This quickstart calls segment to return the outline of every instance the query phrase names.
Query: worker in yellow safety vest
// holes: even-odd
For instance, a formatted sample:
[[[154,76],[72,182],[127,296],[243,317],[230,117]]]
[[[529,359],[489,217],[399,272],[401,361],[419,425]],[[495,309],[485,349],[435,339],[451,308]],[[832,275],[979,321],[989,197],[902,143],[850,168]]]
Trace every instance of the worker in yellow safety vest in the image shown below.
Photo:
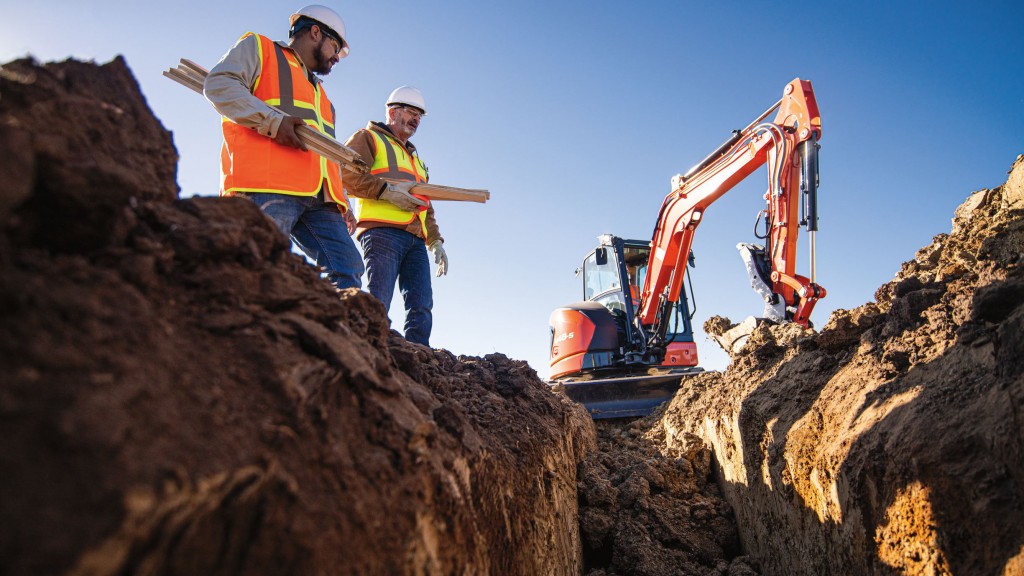
[[[403,296],[406,314],[405,339],[428,346],[432,326],[432,290],[428,249],[437,265],[437,276],[446,275],[448,261],[430,200],[410,192],[414,184],[428,182],[428,170],[409,138],[416,132],[421,120],[426,114],[426,105],[421,92],[412,86],[402,86],[393,91],[386,102],[384,123],[372,122],[352,135],[346,144],[358,153],[371,168],[369,174],[359,174],[343,169],[346,188],[352,199],[357,221],[355,234],[362,246],[366,265],[368,290],[389,309],[397,282]]]
[[[222,116],[221,195],[242,196],[254,202],[327,276],[338,288],[360,287],[364,265],[350,234],[354,229],[354,218],[348,214],[348,204],[338,166],[305,148],[295,131],[302,124],[329,136],[335,136],[335,110],[318,77],[328,75],[335,64],[349,53],[344,22],[336,12],[322,5],[308,5],[290,16],[289,42],[274,41],[253,32],[244,34],[209,73],[204,85],[204,94]]]

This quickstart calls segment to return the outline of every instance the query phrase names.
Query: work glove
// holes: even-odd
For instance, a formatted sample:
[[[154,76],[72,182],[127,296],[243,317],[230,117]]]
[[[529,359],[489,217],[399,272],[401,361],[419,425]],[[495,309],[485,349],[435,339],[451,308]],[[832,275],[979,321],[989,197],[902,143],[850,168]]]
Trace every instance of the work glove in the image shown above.
[[[426,203],[410,194],[410,189],[417,183],[408,181],[398,182],[388,183],[387,186],[380,195],[379,199],[389,202],[402,210],[411,212],[426,205]]]
[[[443,247],[443,240],[436,240],[428,245],[428,249],[432,254],[437,268],[436,277],[440,277],[447,274],[448,259],[445,251]]]

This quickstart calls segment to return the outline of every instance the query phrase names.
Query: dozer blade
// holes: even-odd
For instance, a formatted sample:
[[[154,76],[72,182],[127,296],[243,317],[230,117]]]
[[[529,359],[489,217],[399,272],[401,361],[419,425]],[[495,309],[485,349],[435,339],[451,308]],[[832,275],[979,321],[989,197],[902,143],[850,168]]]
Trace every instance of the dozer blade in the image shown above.
[[[660,405],[674,396],[684,378],[704,371],[700,368],[687,368],[662,374],[650,375],[624,376],[585,380],[573,380],[550,383],[553,390],[562,392],[571,399],[583,405],[594,419],[629,418],[649,415]]]

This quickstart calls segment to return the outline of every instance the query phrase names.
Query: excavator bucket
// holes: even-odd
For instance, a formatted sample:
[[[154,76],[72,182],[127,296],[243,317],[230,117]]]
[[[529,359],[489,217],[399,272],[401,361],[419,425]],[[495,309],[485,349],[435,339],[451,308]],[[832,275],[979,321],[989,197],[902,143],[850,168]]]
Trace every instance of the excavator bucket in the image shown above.
[[[553,390],[563,393],[572,400],[584,405],[594,419],[630,418],[648,416],[663,403],[671,399],[679,388],[683,379],[703,371],[701,368],[689,367],[662,374],[603,378],[598,379],[561,381],[550,384]]]
[[[704,326],[707,335],[719,344],[723,350],[731,356],[739,352],[757,327],[763,324],[779,324],[771,319],[750,316],[738,324],[731,324],[728,318],[717,316],[710,319]]]

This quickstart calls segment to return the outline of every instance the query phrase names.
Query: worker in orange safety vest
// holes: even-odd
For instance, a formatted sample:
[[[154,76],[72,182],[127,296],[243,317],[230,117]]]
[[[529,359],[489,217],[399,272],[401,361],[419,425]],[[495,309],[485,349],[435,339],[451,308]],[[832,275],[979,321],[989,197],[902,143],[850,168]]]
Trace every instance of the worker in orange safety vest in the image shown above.
[[[415,146],[409,140],[426,114],[426,106],[421,92],[412,86],[401,86],[391,93],[385,105],[386,122],[372,122],[351,136],[346,144],[360,155],[371,168],[369,174],[357,174],[344,169],[345,186],[352,198],[357,220],[356,235],[362,246],[366,265],[368,290],[389,309],[397,281],[403,296],[406,313],[405,336],[407,340],[428,346],[432,327],[432,291],[428,250],[437,265],[437,277],[447,274],[448,260],[430,201],[411,192],[414,184],[428,182],[428,171]]]
[[[344,22],[336,12],[322,5],[309,5],[291,14],[288,44],[251,32],[242,36],[209,73],[204,85],[204,94],[222,116],[223,143],[221,157],[222,196],[243,196],[254,202],[327,276],[337,288],[360,287],[364,265],[350,234],[354,228],[338,165],[306,149],[295,132],[302,124],[334,138],[336,111],[317,77],[329,74],[335,64],[349,53]]]

